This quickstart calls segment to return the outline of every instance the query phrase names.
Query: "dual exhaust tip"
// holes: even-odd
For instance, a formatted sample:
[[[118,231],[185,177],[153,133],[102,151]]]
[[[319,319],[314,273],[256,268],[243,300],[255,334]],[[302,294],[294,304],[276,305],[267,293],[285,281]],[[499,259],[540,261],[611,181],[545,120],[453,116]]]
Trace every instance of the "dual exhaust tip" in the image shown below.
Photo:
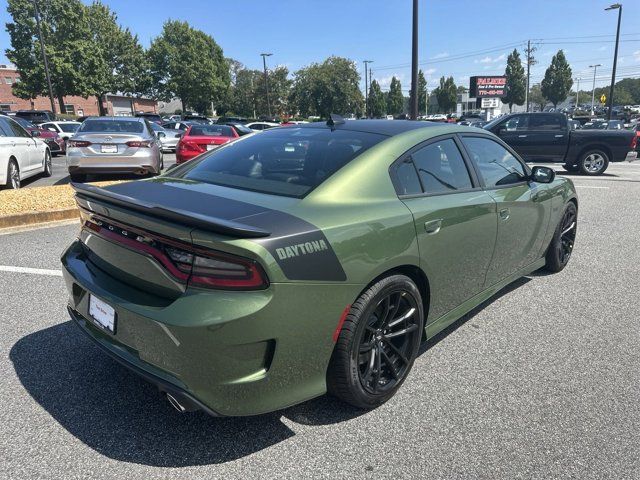
[[[182,413],[191,412],[199,410],[199,407],[187,398],[183,396],[176,393],[164,392],[167,400],[171,406],[175,408],[178,412]]]

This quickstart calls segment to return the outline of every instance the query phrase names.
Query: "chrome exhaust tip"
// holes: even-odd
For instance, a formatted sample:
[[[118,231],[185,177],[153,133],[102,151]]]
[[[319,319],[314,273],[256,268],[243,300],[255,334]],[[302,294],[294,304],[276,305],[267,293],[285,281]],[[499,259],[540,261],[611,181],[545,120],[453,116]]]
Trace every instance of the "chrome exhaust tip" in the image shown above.
[[[180,403],[174,396],[169,393],[166,393],[166,397],[168,401],[175,409],[181,413],[185,413],[188,409]]]

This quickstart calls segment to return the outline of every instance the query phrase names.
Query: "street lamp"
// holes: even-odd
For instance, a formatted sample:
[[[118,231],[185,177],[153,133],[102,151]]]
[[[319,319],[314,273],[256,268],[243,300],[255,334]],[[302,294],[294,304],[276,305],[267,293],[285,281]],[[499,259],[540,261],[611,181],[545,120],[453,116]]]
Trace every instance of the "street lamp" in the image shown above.
[[[418,57],[418,0],[413,0],[412,32],[412,48],[411,87],[411,94],[410,117],[412,120],[416,120],[418,115]]]
[[[271,120],[271,111],[269,98],[268,81],[268,76],[266,64],[266,57],[274,55],[271,53],[261,53],[262,59],[263,57],[264,75],[265,83],[266,97],[268,109],[268,114]]]
[[[622,11],[622,4],[615,3],[605,9],[605,11],[618,9],[618,17],[616,38],[614,55],[613,64],[612,77],[609,97],[607,119],[611,120],[613,104],[614,93],[614,89],[616,70],[618,50],[620,32],[620,28]]]
[[[578,108],[579,98],[579,92],[580,78],[577,78],[576,81],[577,81],[576,98],[575,106],[576,110]]]
[[[600,64],[596,64],[594,65],[590,65],[589,68],[593,68],[594,70],[593,80],[592,93],[591,114],[592,115],[594,115],[594,108],[595,92],[595,88],[596,72],[598,67],[603,66]]]
[[[365,115],[368,119],[369,115],[368,98],[368,83],[367,76],[368,64],[373,63],[373,61],[369,60],[364,60],[363,63],[364,63],[365,81]]]
[[[51,112],[55,115],[56,111],[55,106],[52,86],[49,69],[48,60],[45,51],[45,47],[40,18],[39,10],[37,0],[33,0],[34,8],[39,40],[47,84],[51,107]]]

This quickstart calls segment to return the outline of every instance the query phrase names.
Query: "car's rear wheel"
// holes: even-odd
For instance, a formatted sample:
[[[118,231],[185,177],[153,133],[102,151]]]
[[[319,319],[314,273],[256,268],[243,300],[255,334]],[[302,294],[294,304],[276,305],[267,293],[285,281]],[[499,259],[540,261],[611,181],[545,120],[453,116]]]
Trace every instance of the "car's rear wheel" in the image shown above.
[[[424,326],[424,314],[420,292],[413,281],[404,275],[392,275],[377,282],[363,293],[351,307],[342,327],[332,356],[327,374],[327,385],[329,393],[356,407],[366,409],[378,407],[393,396],[403,383],[411,369],[419,348]]]
[[[556,273],[564,269],[568,263],[572,253],[575,241],[577,229],[577,210],[576,206],[573,202],[569,202],[565,207],[560,221],[558,224],[546,254],[546,262],[545,269],[551,272]]]
[[[609,162],[609,158],[606,153],[600,150],[590,150],[581,155],[578,165],[581,172],[586,175],[592,175],[590,176],[601,175],[608,168]]]
[[[51,177],[52,175],[52,159],[51,154],[49,150],[46,150],[44,160],[44,165],[43,176],[46,177]]]
[[[21,186],[21,182],[18,164],[15,159],[11,159],[8,164],[7,169],[7,177],[6,188],[11,189],[19,189]]]

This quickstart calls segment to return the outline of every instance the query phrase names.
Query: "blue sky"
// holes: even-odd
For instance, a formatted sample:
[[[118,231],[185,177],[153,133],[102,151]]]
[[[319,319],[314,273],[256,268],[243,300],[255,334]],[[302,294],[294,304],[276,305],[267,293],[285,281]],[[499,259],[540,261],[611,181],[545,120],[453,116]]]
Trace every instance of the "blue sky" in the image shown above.
[[[356,60],[362,74],[362,60],[372,60],[373,77],[386,89],[393,74],[399,77],[406,93],[409,89],[411,49],[411,0],[246,0],[242,1],[192,0],[102,0],[118,14],[119,22],[138,34],[143,45],[147,46],[161,31],[163,22],[169,19],[184,20],[213,36],[223,49],[226,56],[234,58],[251,68],[262,68],[260,52],[273,52],[268,65],[285,65],[292,71],[335,54]],[[487,2],[466,0],[421,0],[419,57],[432,89],[441,75],[453,75],[457,84],[468,85],[469,75],[503,74],[508,53],[515,47],[522,50],[527,39],[532,39],[537,46],[536,56],[539,62],[532,70],[532,83],[539,82],[554,53],[563,48],[576,76],[581,78],[581,89],[591,89],[592,75],[588,65],[601,62],[597,84],[606,84],[611,73],[617,15],[616,11],[603,11],[612,1],[590,0],[492,0]],[[640,77],[640,0],[625,0],[623,6],[618,78],[625,76]],[[8,62],[3,52],[9,45],[9,38],[4,28],[0,32],[0,63]],[[10,18],[6,10],[7,0],[0,0],[0,22],[4,25]]]

